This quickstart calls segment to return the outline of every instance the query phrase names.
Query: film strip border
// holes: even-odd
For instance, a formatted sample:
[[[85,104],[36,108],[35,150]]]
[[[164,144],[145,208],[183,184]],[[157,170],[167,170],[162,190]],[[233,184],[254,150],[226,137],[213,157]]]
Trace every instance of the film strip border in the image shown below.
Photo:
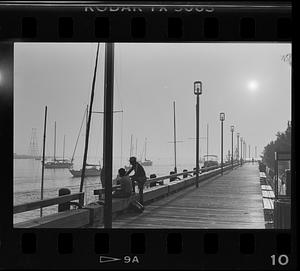
[[[19,260],[14,262],[16,268],[27,266],[34,268],[38,267],[99,268],[107,268],[126,267],[132,269],[153,268],[174,269],[181,268],[203,270],[218,268],[219,269],[237,268],[242,269],[277,270],[287,270],[296,265],[296,257],[292,257],[296,250],[291,244],[291,235],[286,232],[280,232],[275,235],[273,231],[255,231],[251,233],[247,231],[187,230],[154,230],[150,231],[138,230],[131,230],[108,232],[104,230],[95,232],[87,229],[85,231],[41,229],[37,231],[29,230],[16,231],[10,243],[8,252]]]
[[[0,40],[31,41],[86,41],[155,42],[206,41],[210,42],[223,41],[277,41],[286,42],[291,41],[292,36],[291,17],[291,5],[287,4],[283,6],[275,5],[216,5],[184,5],[178,6],[164,5],[143,5],[139,6],[125,5],[82,5],[76,6],[72,5],[68,7],[48,5],[42,6],[35,5],[27,7],[0,5]]]
[[[296,266],[294,234],[289,231],[255,231],[179,230],[139,230],[113,231],[84,229],[73,230],[63,229],[31,230],[27,229],[9,230],[5,229],[6,235],[1,237],[0,250],[2,258],[1,265],[10,266],[14,263],[16,267],[38,267],[99,268],[103,265],[107,268],[120,268],[137,269],[158,267],[162,268],[211,269],[217,268],[264,269],[284,270]],[[220,42],[225,41],[260,42],[290,42],[292,37],[291,26],[291,6],[287,5],[283,7],[277,6],[243,7],[217,6],[161,7],[140,7],[142,11],[127,7],[107,6],[73,6],[72,8],[47,6],[36,6],[28,7],[0,5],[0,41],[58,41],[63,42],[86,41],[174,42],[191,41]],[[10,256],[16,258],[12,263]]]

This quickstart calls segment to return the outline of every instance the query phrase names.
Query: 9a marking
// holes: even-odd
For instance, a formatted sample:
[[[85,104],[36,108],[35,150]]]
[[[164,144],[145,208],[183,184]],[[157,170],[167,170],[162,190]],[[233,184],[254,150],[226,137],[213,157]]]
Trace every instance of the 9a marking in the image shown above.
[[[133,257],[128,256],[124,256],[124,263],[130,263],[134,264],[135,263],[139,263],[139,260],[137,256],[131,256]]]
[[[283,255],[279,255],[277,259],[278,264],[282,266],[284,266],[288,264],[289,260],[288,256],[284,254]],[[272,265],[276,265],[276,255],[273,254],[271,257],[272,261]]]

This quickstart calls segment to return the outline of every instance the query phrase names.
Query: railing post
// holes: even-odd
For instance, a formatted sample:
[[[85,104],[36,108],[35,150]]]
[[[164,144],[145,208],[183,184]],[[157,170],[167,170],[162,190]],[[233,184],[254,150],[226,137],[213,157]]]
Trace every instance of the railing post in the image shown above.
[[[82,193],[79,198],[79,203],[81,207],[84,205],[84,193]]]
[[[184,173],[183,178],[187,178],[188,176],[188,174],[185,174]],[[184,169],[183,172],[187,172],[187,169]]]
[[[70,203],[68,202],[66,203],[58,204],[58,212],[62,212],[65,211],[70,210]],[[59,191],[59,196],[61,196],[71,194],[71,193],[70,189],[66,188],[60,188]]]
[[[149,183],[149,187],[157,186],[156,185],[157,182],[150,182],[150,185]],[[153,179],[157,177],[156,174],[151,174],[150,176],[150,181],[151,181],[151,179]]]
[[[170,177],[169,180],[171,182],[176,180],[176,177]],[[170,174],[171,175],[175,174],[175,172],[173,171],[171,171]]]

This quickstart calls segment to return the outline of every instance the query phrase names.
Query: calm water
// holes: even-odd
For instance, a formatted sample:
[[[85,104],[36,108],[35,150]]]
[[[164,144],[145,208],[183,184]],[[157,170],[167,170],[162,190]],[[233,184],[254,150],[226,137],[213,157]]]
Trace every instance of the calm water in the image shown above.
[[[40,200],[41,186],[41,161],[32,159],[14,159],[14,205]],[[72,194],[79,192],[80,178],[73,178],[68,169],[45,169],[44,182],[44,199],[50,198],[58,196],[58,189],[65,187],[70,189]],[[98,196],[94,196],[93,193],[94,189],[99,189],[101,186],[100,177],[86,177],[84,186],[85,198],[85,204],[98,200]],[[173,164],[165,165],[159,165],[154,162],[152,167],[144,167],[148,178],[149,175],[154,173],[158,176],[167,175],[173,170]],[[26,212],[14,215],[14,223],[20,222],[37,217],[39,217],[39,209],[32,211]],[[43,208],[43,215],[46,215],[57,212],[57,205]],[[178,165],[178,173],[185,169],[191,170],[195,166],[186,164],[184,165]],[[114,167],[114,177],[115,179],[119,167]],[[74,169],[79,169],[81,164],[74,164]],[[163,182],[167,183],[168,179]]]

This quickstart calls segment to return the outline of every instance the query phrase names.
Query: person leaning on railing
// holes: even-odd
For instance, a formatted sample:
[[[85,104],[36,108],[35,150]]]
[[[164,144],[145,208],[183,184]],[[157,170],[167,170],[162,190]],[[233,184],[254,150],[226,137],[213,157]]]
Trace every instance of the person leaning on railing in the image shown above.
[[[127,176],[133,171],[135,172],[134,175],[130,176],[132,181],[132,188],[134,193],[135,191],[135,182],[137,183],[139,190],[139,201],[143,206],[143,191],[144,185],[146,181],[146,174],[144,169],[141,164],[140,164],[136,161],[136,157],[130,157],[129,161],[132,166],[126,173],[125,175]]]

